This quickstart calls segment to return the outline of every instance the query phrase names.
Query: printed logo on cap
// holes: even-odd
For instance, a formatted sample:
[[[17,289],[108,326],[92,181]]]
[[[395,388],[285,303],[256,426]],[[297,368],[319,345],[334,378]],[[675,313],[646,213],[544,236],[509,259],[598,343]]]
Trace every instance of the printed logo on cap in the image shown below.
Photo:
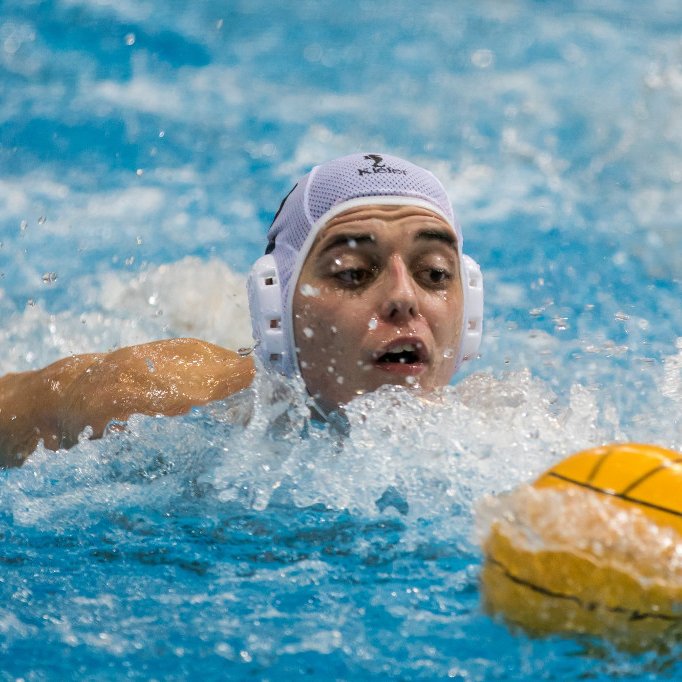
[[[407,175],[407,170],[390,167],[383,163],[383,157],[375,154],[364,155],[364,159],[372,161],[373,165],[368,168],[357,168],[359,175],[370,175],[384,173]]]

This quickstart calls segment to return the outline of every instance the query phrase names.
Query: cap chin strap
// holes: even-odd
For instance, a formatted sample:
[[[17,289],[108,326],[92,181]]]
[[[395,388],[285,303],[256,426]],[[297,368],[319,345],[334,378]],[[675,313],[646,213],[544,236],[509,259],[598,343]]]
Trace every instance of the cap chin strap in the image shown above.
[[[283,324],[283,311],[280,280],[274,255],[266,254],[255,262],[249,274],[247,285],[249,304],[254,336],[256,341],[256,353],[264,364],[283,374],[286,365],[298,367],[297,358],[292,357],[293,363],[287,363],[289,354],[295,353],[295,345],[292,325]],[[464,305],[462,331],[457,367],[477,354],[481,343],[483,322],[483,279],[479,265],[469,256],[462,254],[460,260]],[[315,400],[315,408],[326,420],[329,415]],[[284,326],[288,327],[289,340]]]

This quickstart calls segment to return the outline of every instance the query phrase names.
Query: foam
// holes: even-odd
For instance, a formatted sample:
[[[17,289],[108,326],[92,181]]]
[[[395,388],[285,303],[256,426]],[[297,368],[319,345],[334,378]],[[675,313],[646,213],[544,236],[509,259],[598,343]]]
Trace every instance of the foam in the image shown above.
[[[0,374],[39,367],[71,354],[104,351],[123,346],[174,336],[192,336],[234,349],[251,345],[244,276],[235,273],[221,261],[214,259],[206,261],[195,257],[188,257],[177,262],[151,267],[139,274],[106,271],[100,275],[84,277],[71,284],[71,300],[80,302],[77,308],[56,313],[51,312],[39,303],[18,311],[12,307],[0,332],[0,343],[9,350],[0,357]],[[5,296],[0,288],[0,310]]]
[[[423,543],[423,521],[428,521],[430,542],[443,541],[468,554],[476,554],[474,513],[477,500],[508,491],[528,480],[577,449],[618,439],[636,440],[648,429],[661,429],[670,412],[645,413],[624,425],[610,413],[606,397],[574,384],[567,399],[560,400],[546,383],[523,372],[496,379],[486,374],[475,374],[425,401],[408,390],[389,387],[355,400],[348,408],[349,432],[343,437],[332,427],[309,424],[304,387],[273,374],[259,374],[254,387],[228,400],[192,410],[188,415],[172,418],[132,416],[123,432],[114,431],[98,442],[85,439],[69,451],[55,454],[40,447],[22,468],[8,472],[0,489],[0,502],[17,524],[32,527],[75,528],[107,509],[151,505],[162,510],[188,495],[200,495],[206,504],[221,509],[241,508],[256,511],[316,508],[348,512],[356,519],[398,519],[404,527],[401,543],[406,550]],[[672,447],[669,429],[659,442]]]
[[[479,501],[476,527],[480,543],[484,541],[494,523],[502,524],[503,532],[510,533],[523,549],[532,552],[570,550],[594,554],[599,561],[615,567],[644,585],[662,576],[673,585],[682,582],[682,539],[673,528],[655,524],[638,508],[626,509],[614,504],[607,496],[586,495],[579,489],[558,490],[554,489],[536,489],[527,485],[523,485],[507,495],[496,498],[484,498]],[[570,524],[565,523],[565,519],[572,519]]]
[[[663,376],[660,385],[661,394],[666,397],[672,399],[682,407],[682,337],[677,339],[676,346],[678,352],[665,358]],[[680,411],[676,412],[679,416]],[[677,422],[681,421],[678,417]]]

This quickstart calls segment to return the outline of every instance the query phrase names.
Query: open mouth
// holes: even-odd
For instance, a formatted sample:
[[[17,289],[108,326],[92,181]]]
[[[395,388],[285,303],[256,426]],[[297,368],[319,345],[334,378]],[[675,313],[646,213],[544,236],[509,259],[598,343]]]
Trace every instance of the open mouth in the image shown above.
[[[421,343],[402,343],[393,346],[387,351],[379,355],[376,360],[377,364],[389,364],[410,365],[423,362],[425,360]]]

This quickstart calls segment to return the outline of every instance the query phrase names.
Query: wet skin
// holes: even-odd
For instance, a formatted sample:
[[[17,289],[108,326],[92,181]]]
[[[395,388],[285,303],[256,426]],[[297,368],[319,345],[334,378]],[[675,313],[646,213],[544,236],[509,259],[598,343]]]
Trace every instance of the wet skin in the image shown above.
[[[50,449],[68,448],[75,444],[80,433],[88,426],[92,429],[92,437],[99,438],[111,420],[125,421],[132,413],[152,415],[178,415],[186,412],[193,406],[224,398],[250,385],[255,371],[251,358],[240,357],[237,353],[197,339],[169,339],[119,349],[109,353],[81,355],[66,358],[39,370],[0,376],[0,466],[19,466],[41,441]]]
[[[293,298],[293,327],[301,372],[309,391],[325,412],[349,402],[355,396],[387,384],[414,386],[426,391],[448,384],[455,370],[461,332],[463,298],[455,233],[449,225],[434,213],[418,207],[368,206],[349,210],[332,219],[317,238],[304,264]]]

